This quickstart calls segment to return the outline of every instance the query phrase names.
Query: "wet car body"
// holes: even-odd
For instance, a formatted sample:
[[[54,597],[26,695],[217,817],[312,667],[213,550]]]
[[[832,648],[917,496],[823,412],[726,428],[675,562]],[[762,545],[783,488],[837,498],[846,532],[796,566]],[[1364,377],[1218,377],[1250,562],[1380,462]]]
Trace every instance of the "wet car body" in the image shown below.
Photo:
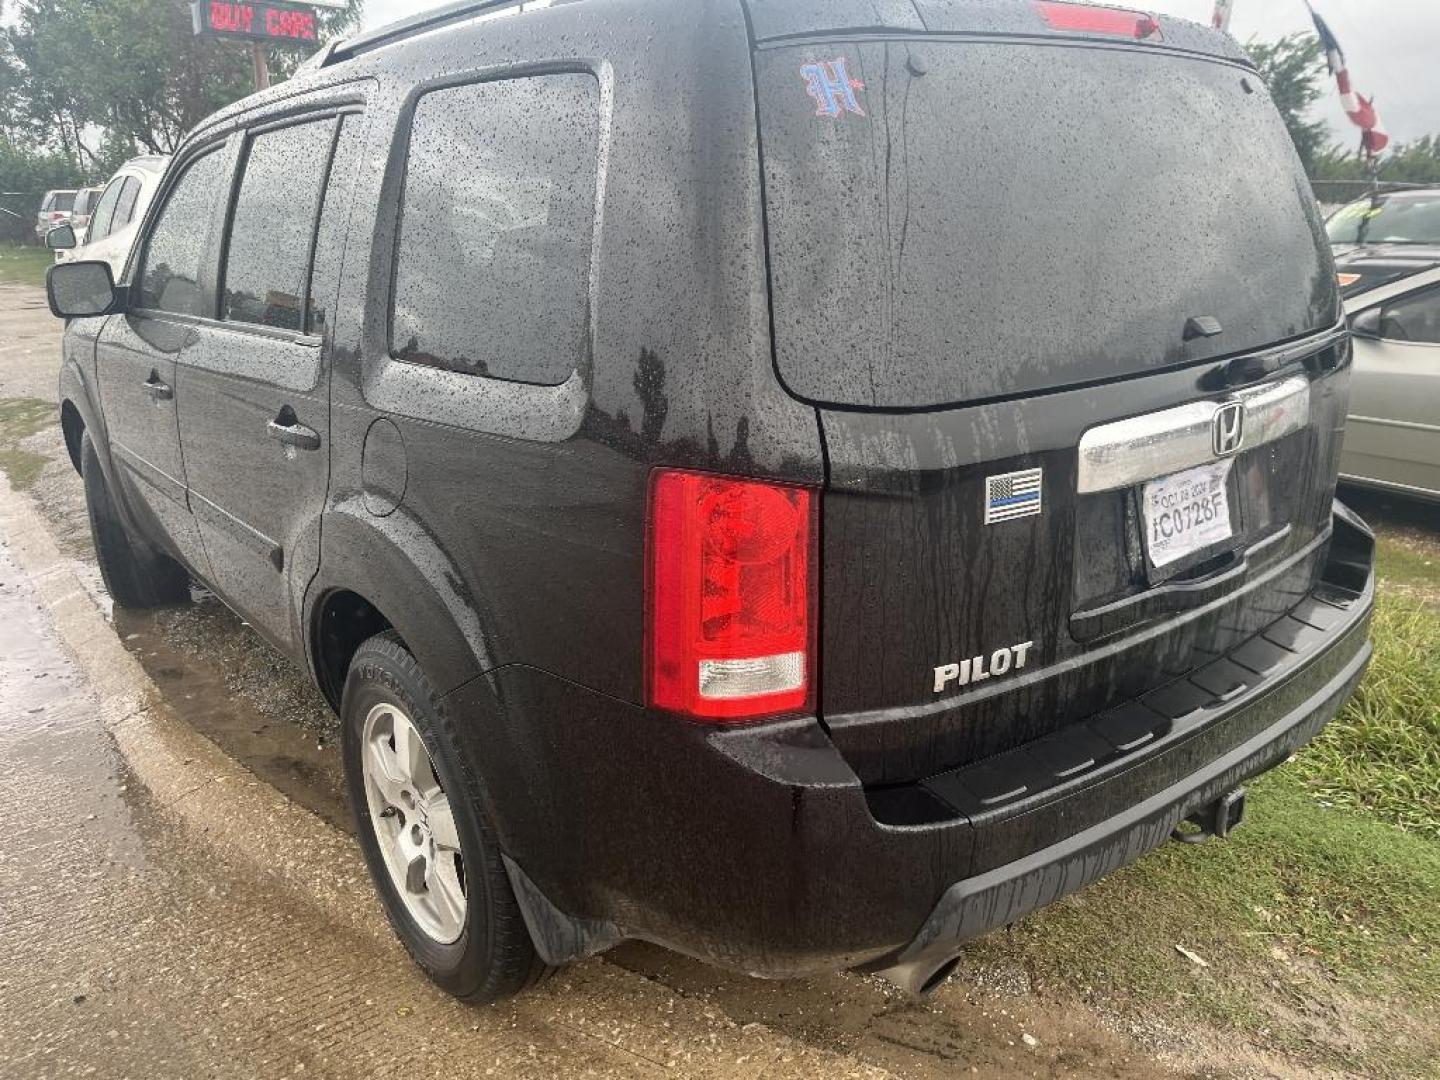
[[[1440,501],[1440,261],[1435,264],[1380,278],[1382,283],[1359,291],[1347,290],[1346,307],[1355,330],[1353,386],[1340,472],[1344,482],[1426,501]]]
[[[1349,483],[1425,500],[1440,500],[1440,291],[1440,189],[1408,187],[1398,190],[1382,189],[1339,210],[1326,221],[1347,311],[1356,332],[1352,401],[1341,468],[1342,479]]]
[[[295,330],[255,333],[219,316],[224,203],[216,203],[189,314],[124,313],[71,325],[61,383],[68,440],[90,431],[135,532],[175,557],[300,663],[337,706],[356,645],[393,627],[433,683],[479,771],[513,890],[540,956],[556,965],[636,936],[745,971],[775,976],[866,965],[915,990],[932,986],[968,938],[1010,921],[1140,855],[1310,739],[1346,700],[1368,662],[1372,537],[1333,497],[1351,360],[1328,251],[1278,116],[1233,41],[1186,23],[1123,13],[1076,25],[1069,4],[586,1],[480,23],[483,4],[370,35],[327,52],[296,80],[215,116],[190,137],[166,181],[217,152],[233,172],[253,134],[298,117],[332,120],[364,149],[343,169],[342,256],[330,262],[322,215],[308,312]],[[392,336],[407,157],[428,94],[537,73],[584,77],[598,164],[580,334],[540,351],[569,354],[552,382],[524,382],[426,366],[420,345]],[[1088,307],[1054,313],[1085,271],[1080,255],[1038,256],[1055,230],[1028,205],[1001,229],[982,202],[964,207],[991,275],[979,293],[959,291],[948,214],[930,195],[946,100],[969,57],[999,86],[1007,68],[1060,62],[1088,87],[1104,85],[1116,68],[1152,88],[1180,72],[1244,135],[1206,151],[1216,169],[1250,148],[1283,192],[1254,191],[1273,246],[1255,253],[1248,228],[1217,244],[1201,219],[1234,220],[1228,195],[1144,220],[1134,262],[1086,279]],[[809,512],[809,628],[797,700],[774,714],[726,722],[657,704],[657,499],[672,474],[756,479]],[[1162,562],[1150,556],[1142,507],[1157,480],[1201,468],[1221,473],[1229,536]],[[1084,144],[1068,164],[1028,148],[1038,175],[1077,167],[1090,184],[1110,183],[1113,147]],[[483,336],[485,310],[462,280],[437,286]],[[529,187],[498,208],[469,203],[485,220],[524,218]],[[899,152],[915,154],[913,201],[893,182]],[[940,312],[923,290],[939,279],[963,298]],[[1138,281],[1182,283],[1132,305]],[[1034,100],[1052,123],[1068,123],[1052,92]],[[1027,275],[1044,281],[1024,304],[1013,293]],[[1219,421],[1234,412],[1251,418],[1245,435]]]

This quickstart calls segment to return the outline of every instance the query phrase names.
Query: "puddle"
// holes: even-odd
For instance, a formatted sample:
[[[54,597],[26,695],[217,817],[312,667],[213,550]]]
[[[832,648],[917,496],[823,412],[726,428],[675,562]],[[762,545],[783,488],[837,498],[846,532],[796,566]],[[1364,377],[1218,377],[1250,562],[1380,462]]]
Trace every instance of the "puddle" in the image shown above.
[[[256,636],[211,596],[198,592],[194,611],[173,608],[150,611],[114,610],[113,619],[117,634],[157,686],[164,700],[186,721],[261,779],[332,824],[349,832],[350,820],[344,797],[343,775],[338,742],[332,734],[318,732],[287,719],[268,716],[231,687],[237,672],[218,661],[183,650],[174,643],[176,618],[203,622],[208,635],[251,639],[236,642],[247,649],[263,647]]]

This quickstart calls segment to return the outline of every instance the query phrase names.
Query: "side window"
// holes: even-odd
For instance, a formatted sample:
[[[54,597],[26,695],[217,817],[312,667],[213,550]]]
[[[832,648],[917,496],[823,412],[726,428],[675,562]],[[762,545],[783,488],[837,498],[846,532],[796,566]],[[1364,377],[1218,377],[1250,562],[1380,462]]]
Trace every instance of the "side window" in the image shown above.
[[[213,151],[191,163],[170,192],[168,199],[148,238],[143,265],[138,276],[141,307],[189,315],[204,315],[199,279],[213,209],[222,192],[225,176],[225,154]]]
[[[303,331],[307,275],[318,206],[334,135],[335,119],[329,118],[264,132],[251,139],[230,229],[222,287],[222,318],[295,331]]]
[[[141,183],[137,178],[127,177],[124,182],[124,187],[115,210],[114,221],[110,228],[111,233],[121,229],[130,224],[134,216],[139,195],[141,191]]]
[[[318,229],[308,299],[309,333],[324,335],[329,328],[332,307],[338,290],[351,194],[359,168],[362,150],[363,122],[359,115],[347,115],[343,119],[327,181],[326,192]]]
[[[391,334],[391,354],[403,361],[524,383],[552,385],[564,382],[574,371],[585,347],[597,168],[598,84],[590,75],[562,74],[462,86],[431,92],[419,100],[413,122],[396,259]]]
[[[117,177],[106,188],[94,210],[86,239],[86,243],[92,243],[107,237],[112,230],[112,222],[125,185],[125,179]]]
[[[1388,339],[1417,343],[1440,344],[1440,288],[1433,288],[1402,298],[1386,305],[1382,310],[1380,321],[1381,336]]]

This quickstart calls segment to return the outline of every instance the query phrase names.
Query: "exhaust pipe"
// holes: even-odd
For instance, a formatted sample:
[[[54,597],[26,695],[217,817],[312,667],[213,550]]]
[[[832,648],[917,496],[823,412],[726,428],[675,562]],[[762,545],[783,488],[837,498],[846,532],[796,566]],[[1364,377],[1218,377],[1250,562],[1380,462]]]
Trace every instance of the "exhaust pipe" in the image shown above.
[[[948,979],[960,962],[961,956],[957,955],[949,959],[938,962],[933,959],[919,959],[894,965],[886,968],[875,969],[870,972],[879,976],[911,994],[919,997],[928,996]]]

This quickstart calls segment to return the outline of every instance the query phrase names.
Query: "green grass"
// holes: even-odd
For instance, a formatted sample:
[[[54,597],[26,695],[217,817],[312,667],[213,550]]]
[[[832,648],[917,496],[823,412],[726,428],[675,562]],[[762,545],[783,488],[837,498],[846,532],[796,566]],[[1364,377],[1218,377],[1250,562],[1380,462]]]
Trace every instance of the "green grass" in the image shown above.
[[[14,489],[23,490],[33,486],[50,458],[21,448],[19,444],[28,437],[56,423],[56,407],[52,404],[35,398],[17,398],[13,399],[0,399],[0,466]]]
[[[1440,1066],[1440,1021],[1422,1022],[1413,1003],[1440,1001],[1440,845],[1376,819],[1321,806],[1299,768],[1291,764],[1254,782],[1247,824],[1225,842],[1164,846],[1138,863],[1031,917],[1007,935],[985,937],[972,948],[971,960],[1020,962],[1040,988],[1060,993],[1078,993],[1103,1009],[1192,1022],[1316,1062],[1369,1075],[1429,1075]],[[1365,1031],[1365,1038],[1318,1039],[1308,1016],[1337,1010],[1349,1026]],[[1203,957],[1211,966],[1200,969],[1176,950],[1178,944]],[[1409,1070],[1394,1068],[1402,1056],[1426,1063]]]
[[[0,243],[0,283],[14,283],[44,288],[46,271],[54,262],[54,254],[44,247],[20,246]]]
[[[1382,593],[1389,592],[1420,596],[1435,602],[1440,600],[1440,539],[1435,542],[1421,541],[1411,537],[1381,538],[1377,551],[1377,573],[1380,579]]]
[[[1221,1045],[1256,1044],[1310,1065],[1374,1076],[1440,1076],[1440,602],[1440,544],[1421,531],[1382,534],[1378,566],[1382,584],[1374,626],[1375,656],[1365,681],[1337,720],[1295,760],[1252,783],[1247,823],[1227,841],[1190,846],[1170,844],[1027,920],[1007,935],[991,935],[971,947],[973,963],[1021,963],[1038,985],[1058,994],[1075,993],[1123,1017],[1148,1016],[1163,1024],[1195,1024]],[[1202,956],[1211,966],[1202,969],[1176,951],[1177,944]]]
[[[1318,796],[1337,805],[1369,812],[1440,843],[1440,612],[1427,601],[1404,594],[1382,595],[1378,603],[1373,633],[1375,652],[1370,671],[1353,699],[1301,760],[1301,773]],[[1440,909],[1439,890],[1434,904]]]

